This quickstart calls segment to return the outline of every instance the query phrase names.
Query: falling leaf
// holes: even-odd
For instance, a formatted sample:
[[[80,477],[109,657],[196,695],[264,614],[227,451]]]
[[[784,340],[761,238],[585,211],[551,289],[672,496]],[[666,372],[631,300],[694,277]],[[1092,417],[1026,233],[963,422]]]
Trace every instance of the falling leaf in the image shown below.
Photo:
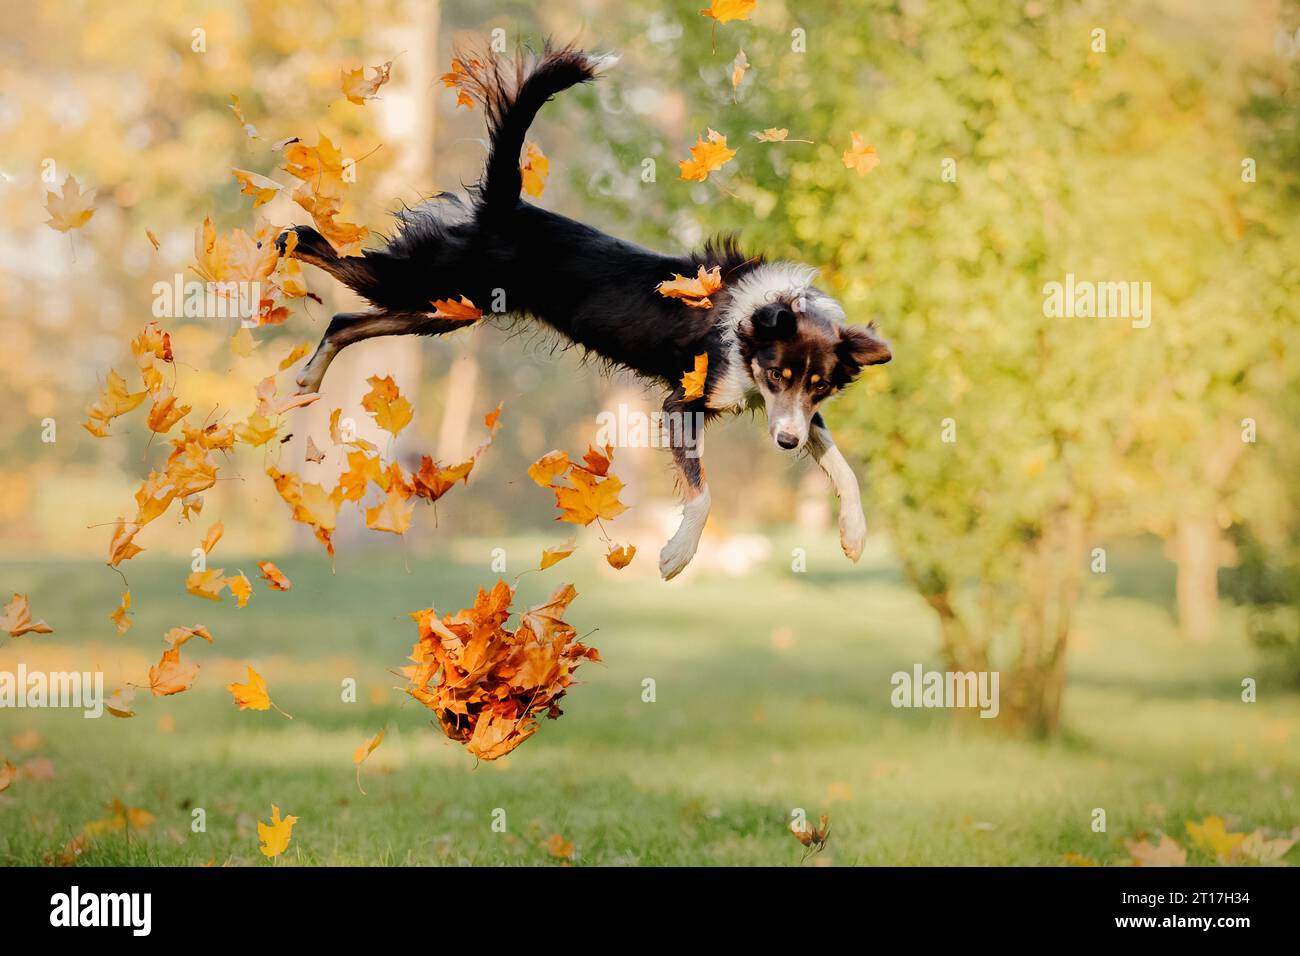
[[[612,546],[606,556],[607,563],[616,570],[620,570],[626,567],[632,560],[637,550],[633,544],[627,546]]]
[[[133,393],[129,392],[125,380],[114,370],[110,369],[106,377],[106,382],[104,390],[96,402],[87,408],[87,414],[90,421],[82,426],[98,437],[106,437],[106,426],[114,419],[132,410],[140,404],[149,393],[147,389]]]
[[[576,545],[576,538],[571,538],[566,542],[557,546],[543,550],[540,561],[539,570],[544,570],[554,565],[568,557],[574,552]]]
[[[561,859],[572,859],[575,851],[574,844],[565,840],[560,833],[553,833],[540,845],[553,857]]]
[[[93,207],[94,190],[83,193],[77,180],[72,175],[68,175],[63,183],[61,196],[47,190],[46,209],[50,216],[46,224],[57,231],[66,232],[80,227],[90,220],[95,211]]]
[[[131,704],[136,692],[134,688],[122,688],[115,691],[105,702],[105,709],[113,716],[124,719],[134,717],[136,713],[131,708]]]
[[[757,0],[711,0],[710,8],[700,11],[701,15],[712,19],[721,24],[736,20],[748,20],[751,13],[757,5]]]
[[[750,65],[743,48],[739,48],[738,54],[733,61],[732,65],[731,82],[733,89],[733,101],[735,101],[739,86]]]
[[[139,530],[139,525],[135,524],[127,525],[123,518],[119,517],[116,522],[113,534],[110,542],[108,564],[115,567],[123,560],[128,560],[143,550],[132,542],[133,537]]]
[[[1244,832],[1231,833],[1226,830],[1225,822],[1220,816],[1207,816],[1202,822],[1187,821],[1185,827],[1193,845],[1222,860],[1229,859],[1240,844],[1245,840],[1246,836]]]
[[[251,355],[257,344],[248,328],[241,325],[229,341],[231,353],[244,359]]]
[[[238,121],[241,125],[247,137],[251,139],[257,138],[257,131],[255,127],[246,121],[243,113],[239,96],[232,94],[229,108],[234,114]]]
[[[388,61],[381,65],[372,68],[376,72],[369,80],[365,76],[365,67],[360,67],[350,71],[341,71],[341,91],[348,100],[357,105],[364,105],[367,100],[375,97],[380,87],[389,81],[392,62]]]
[[[407,531],[412,519],[416,502],[412,499],[413,495],[394,484],[389,489],[384,499],[378,504],[365,510],[366,527],[378,531],[402,535]]]
[[[252,196],[254,200],[252,207],[256,208],[274,199],[284,186],[272,179],[250,171],[232,167],[231,173],[241,185],[240,195]]]
[[[180,660],[180,647],[173,647],[164,652],[158,665],[150,668],[148,686],[154,696],[170,696],[187,690],[194,684],[200,665],[185,664]]]
[[[202,625],[195,625],[191,626],[180,626],[169,629],[164,635],[164,640],[173,649],[178,649],[195,637],[201,638],[211,644],[213,643],[213,637],[206,627]]]
[[[1131,865],[1146,867],[1180,867],[1186,864],[1186,851],[1167,835],[1162,833],[1158,844],[1153,845],[1143,837],[1137,839],[1124,841],[1124,845],[1131,858]]]
[[[235,433],[239,440],[253,447],[262,446],[277,436],[278,432],[278,426],[274,424],[265,416],[254,413],[236,428]]]
[[[868,145],[858,133],[851,133],[852,141],[851,148],[845,151],[842,157],[845,167],[855,170],[859,176],[864,176],[873,170],[880,162],[875,146]]]
[[[681,384],[685,391],[683,397],[687,401],[703,398],[708,366],[708,354],[701,354],[694,357],[694,370],[683,374]]]
[[[737,151],[727,147],[727,138],[710,128],[708,132],[708,142],[702,137],[697,137],[697,144],[690,149],[691,159],[679,162],[680,172],[680,179],[687,181],[705,181],[710,173],[720,169],[735,156]]]
[[[226,579],[226,583],[237,602],[237,607],[242,608],[246,606],[252,594],[252,586],[241,570],[237,575]]]
[[[450,319],[471,322],[481,318],[483,314],[468,298],[462,295],[458,301],[449,299],[441,300],[434,300],[432,303],[435,309],[434,316],[438,318]]]
[[[290,841],[293,827],[298,821],[297,816],[288,816],[281,819],[279,806],[273,806],[270,824],[264,824],[258,820],[257,827],[258,836],[260,843],[259,848],[264,856],[272,858],[284,853]]]
[[[244,684],[236,683],[227,684],[227,688],[240,710],[251,709],[249,710],[265,711],[273,707],[286,718],[293,719],[275,705],[269,696],[265,680],[250,665],[246,665],[248,681]]]
[[[698,267],[696,277],[690,279],[674,272],[672,279],[660,282],[655,289],[663,297],[680,299],[690,308],[705,309],[712,308],[713,303],[708,297],[722,288],[721,267],[715,266],[708,270],[701,263]]]
[[[361,400],[362,407],[371,413],[378,427],[389,432],[395,436],[412,421],[413,413],[411,403],[401,394],[391,376],[372,376],[367,379],[372,388]]]
[[[451,62],[450,71],[440,77],[446,88],[454,88],[458,90],[457,106],[464,106],[472,110],[475,106],[474,100],[463,87],[464,81],[470,78],[465,62],[455,57]],[[479,64],[477,60],[471,60],[469,65],[477,67]]]
[[[278,370],[283,371],[289,368],[307,354],[311,347],[310,343],[306,342],[302,342],[293,348],[278,364]]]
[[[550,487],[556,477],[564,474],[572,465],[565,452],[558,450],[553,450],[540,458],[528,467],[528,473],[534,482],[542,487]]]
[[[193,572],[186,577],[186,590],[190,593],[203,598],[215,601],[222,601],[221,594],[227,584],[224,574],[224,569],[204,569],[206,570]]]
[[[114,622],[118,635],[125,634],[133,624],[128,615],[132,600],[130,590],[121,592],[121,602],[119,607],[108,616]]]
[[[381,744],[385,735],[385,729],[381,728],[379,732],[368,741],[357,747],[352,760],[356,766],[356,779],[358,788],[364,796],[365,792],[361,785],[360,766]]]
[[[526,148],[525,162],[520,168],[523,189],[529,196],[540,197],[544,191],[546,178],[549,174],[549,161],[539,146],[535,143],[529,142]]]
[[[258,566],[261,571],[261,576],[272,590],[285,591],[291,589],[292,583],[274,563],[265,560],[258,562]]]
[[[627,509],[617,498],[623,487],[622,482],[615,476],[611,475],[603,479],[574,467],[566,477],[572,487],[555,486],[554,490],[558,507],[563,511],[558,520],[586,525],[600,518],[613,518]]]
[[[0,629],[8,631],[11,638],[17,638],[29,633],[48,634],[54,630],[41,619],[33,622],[27,596],[15,592],[10,602],[4,606],[0,616]]]
[[[769,128],[762,131],[753,133],[754,138],[761,142],[770,143],[784,142],[805,143],[810,144],[814,141],[803,139],[788,139],[789,130],[785,128]]]
[[[224,534],[224,526],[222,522],[218,521],[212,524],[202,540],[201,545],[205,553],[210,553]]]

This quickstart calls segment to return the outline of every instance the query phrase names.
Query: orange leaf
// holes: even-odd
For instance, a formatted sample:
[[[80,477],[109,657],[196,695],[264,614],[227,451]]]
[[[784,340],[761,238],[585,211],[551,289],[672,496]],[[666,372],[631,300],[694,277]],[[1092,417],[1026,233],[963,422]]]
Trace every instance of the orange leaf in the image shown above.
[[[236,576],[226,579],[226,583],[236,600],[238,609],[245,607],[252,594],[252,586],[242,571]]]
[[[193,572],[186,578],[186,590],[190,593],[203,598],[215,601],[221,601],[221,593],[225,588],[227,583],[223,576],[224,569],[207,569],[202,571]]]
[[[685,391],[683,398],[688,401],[703,398],[708,366],[708,354],[700,354],[695,357],[693,371],[684,374],[681,379],[681,384]]]
[[[114,622],[118,635],[124,634],[132,626],[132,622],[128,615],[131,604],[131,592],[127,590],[121,593],[121,602],[119,607],[108,616]]]
[[[272,590],[285,591],[291,589],[292,583],[274,563],[265,560],[258,562],[258,566],[261,571],[261,576]]]
[[[12,600],[4,606],[0,616],[0,628],[9,632],[11,638],[17,638],[29,633],[49,634],[54,632],[42,619],[33,623],[27,597],[18,593],[14,593]]]
[[[149,669],[149,687],[154,696],[170,696],[187,690],[194,684],[200,666],[185,664],[180,660],[180,647],[173,647],[164,652],[158,665]]]
[[[63,183],[61,196],[47,190],[46,209],[50,216],[46,224],[58,231],[66,232],[83,226],[93,215],[94,190],[83,192],[77,180],[72,175],[68,175]]]
[[[297,816],[288,816],[281,819],[279,807],[274,805],[269,825],[259,821],[257,827],[260,844],[259,848],[263,855],[269,858],[273,858],[285,852],[290,841],[293,827],[298,821]]]
[[[576,538],[572,538],[566,542],[555,547],[543,550],[538,570],[544,570],[554,565],[568,557],[574,552],[576,544]]]
[[[637,550],[634,545],[623,546],[611,547],[610,551],[606,554],[606,559],[609,565],[615,569],[620,570],[627,566],[632,560]]]
[[[558,506],[562,512],[558,520],[579,524],[587,525],[600,518],[613,518],[627,509],[617,498],[623,487],[622,482],[614,475],[602,479],[584,470],[572,469],[566,477],[572,487],[557,486],[553,488]]]
[[[389,490],[385,498],[381,503],[366,510],[365,514],[367,527],[373,530],[403,535],[408,529],[414,512],[415,504],[410,495],[394,484]]]
[[[481,318],[483,314],[467,297],[461,295],[458,302],[450,299],[434,300],[432,303],[435,308],[434,317],[471,322]]]
[[[688,181],[705,181],[710,173],[719,170],[736,155],[737,150],[727,148],[727,138],[710,128],[708,132],[708,142],[702,137],[697,137],[697,144],[690,149],[691,159],[679,162],[680,172],[680,179]]]
[[[549,161],[539,146],[535,143],[529,142],[526,147],[526,161],[520,168],[523,189],[529,196],[540,197],[545,189],[545,179],[549,173]]]
[[[684,304],[692,308],[707,309],[712,307],[712,301],[707,297],[720,289],[723,284],[720,277],[720,266],[715,266],[706,272],[705,266],[699,265],[696,278],[687,278],[675,273],[672,280],[665,280],[656,287],[659,294],[667,298],[677,298],[682,300]]]
[[[550,487],[556,477],[562,475],[568,471],[572,465],[565,452],[558,450],[553,450],[540,458],[528,467],[528,473],[535,483],[542,487]]]
[[[874,146],[866,144],[862,137],[854,131],[851,135],[852,141],[851,148],[845,151],[842,157],[845,167],[855,170],[859,176],[864,176],[873,170],[879,163],[880,159]]]
[[[364,105],[367,100],[375,97],[380,87],[389,81],[392,62],[388,61],[379,66],[373,67],[375,74],[368,80],[365,76],[365,67],[360,67],[350,71],[341,71],[341,91],[348,100],[357,105]]]
[[[208,530],[201,544],[205,553],[210,553],[224,534],[224,526],[222,522],[216,521]]]
[[[700,11],[700,15],[714,19],[719,24],[735,20],[748,20],[757,3],[757,0],[711,0],[710,8]]]
[[[378,427],[396,436],[412,419],[413,415],[411,403],[401,395],[391,376],[380,377],[372,376],[366,380],[373,387],[361,400],[362,407],[372,414]]]

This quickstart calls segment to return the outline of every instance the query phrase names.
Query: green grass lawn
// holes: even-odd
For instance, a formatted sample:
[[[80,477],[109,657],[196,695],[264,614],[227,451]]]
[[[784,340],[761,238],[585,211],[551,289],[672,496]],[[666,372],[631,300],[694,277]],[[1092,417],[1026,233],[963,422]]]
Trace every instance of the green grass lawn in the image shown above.
[[[132,631],[118,638],[105,616],[116,606],[121,581],[97,563],[6,563],[0,578],[7,590],[23,591],[57,633],[0,641],[0,671],[39,658],[141,681],[163,649],[162,632],[177,624],[207,623],[217,642],[188,644],[184,656],[204,665],[193,691],[169,698],[138,697],[136,718],[87,720],[70,711],[0,710],[0,759],[51,761],[53,779],[20,776],[0,798],[0,864],[33,865],[58,852],[116,797],[157,817],[147,830],[98,836],[80,858],[87,864],[269,864],[258,851],[255,821],[269,819],[272,803],[300,819],[281,864],[557,864],[542,843],[555,832],[574,845],[573,862],[581,865],[1058,864],[1071,851],[1105,864],[1125,863],[1124,836],[1164,829],[1186,846],[1185,821],[1217,813],[1242,829],[1295,827],[1300,770],[1300,696],[1270,683],[1230,612],[1216,644],[1191,648],[1178,638],[1165,607],[1122,587],[1082,608],[1061,736],[1048,744],[1011,739],[943,711],[892,709],[889,676],[918,662],[938,666],[936,624],[882,551],[853,568],[830,550],[810,555],[807,574],[793,574],[779,558],[744,578],[703,575],[668,587],[649,577],[651,554],[618,577],[597,566],[594,548],[520,582],[520,602],[535,603],[561,581],[574,580],[580,593],[567,618],[599,648],[606,663],[585,665],[560,717],[502,761],[480,764],[431,725],[430,714],[394,687],[417,631],[406,613],[431,604],[446,612],[470,603],[477,584],[491,584],[486,543],[476,564],[412,557],[341,551],[337,576],[315,552],[275,558],[295,584],[286,594],[257,587],[248,609],[184,594],[185,563],[137,559],[126,566],[138,610]],[[223,687],[247,662],[265,675],[276,704],[294,716],[238,711]],[[832,833],[824,853],[809,860],[787,829],[794,808],[831,816]],[[364,766],[360,793],[351,757],[354,749],[386,724],[388,737]],[[510,542],[513,570],[534,561],[540,540]],[[1240,702],[1240,680],[1260,677],[1259,702]],[[222,556],[218,565],[255,575],[255,560]],[[12,739],[34,729],[41,741],[21,753]],[[1094,807],[1107,810],[1108,833],[1091,831]],[[341,701],[340,681],[357,681],[358,702]],[[190,832],[195,807],[206,810],[207,832]],[[656,681],[656,702],[641,701],[646,678]],[[505,810],[506,832],[492,829],[496,809]],[[1194,849],[1188,862],[1211,862]]]

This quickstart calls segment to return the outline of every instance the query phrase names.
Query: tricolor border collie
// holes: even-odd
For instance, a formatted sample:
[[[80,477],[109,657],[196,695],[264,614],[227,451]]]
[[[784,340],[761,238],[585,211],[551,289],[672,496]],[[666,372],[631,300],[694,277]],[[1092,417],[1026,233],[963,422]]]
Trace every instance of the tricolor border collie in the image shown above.
[[[399,229],[384,248],[342,258],[316,230],[299,226],[292,256],[329,272],[374,305],[372,311],[336,314],[298,382],[306,392],[317,391],[333,357],[345,346],[373,336],[445,334],[466,324],[433,315],[433,300],[465,297],[482,305],[502,289],[512,317],[539,321],[587,351],[665,386],[664,417],[679,420],[698,411],[707,420],[725,413],[764,406],[774,444],[785,450],[807,449],[831,479],[840,501],[839,531],[843,552],[854,562],[861,556],[866,529],[856,477],[835,445],[817,408],[853,381],[865,366],[889,362],[892,352],[870,326],[846,325],[844,311],[836,300],[812,285],[815,269],[745,254],[731,237],[712,240],[697,252],[677,257],[647,250],[522,200],[520,161],[526,133],[539,110],[553,95],[592,78],[614,59],[548,45],[540,56],[461,55],[464,88],[484,109],[490,139],[485,171],[465,202],[446,193],[397,214]],[[671,443],[684,500],[683,521],[660,553],[660,572],[666,580],[678,574],[694,556],[710,507],[710,494],[694,433],[680,432]],[[697,308],[656,293],[657,285],[677,274],[694,278],[699,267],[721,267],[722,289],[710,296],[711,308]],[[709,356],[704,397],[687,401],[681,381],[701,353]]]

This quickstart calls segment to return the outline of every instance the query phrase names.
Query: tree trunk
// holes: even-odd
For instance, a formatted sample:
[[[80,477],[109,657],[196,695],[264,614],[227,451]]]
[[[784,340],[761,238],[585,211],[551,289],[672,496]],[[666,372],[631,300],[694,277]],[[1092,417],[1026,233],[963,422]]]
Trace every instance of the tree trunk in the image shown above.
[[[1175,533],[1174,547],[1177,570],[1176,593],[1179,624],[1185,636],[1194,643],[1206,643],[1214,636],[1218,604],[1217,580],[1220,531],[1212,517],[1201,515],[1181,515],[1178,521]]]

